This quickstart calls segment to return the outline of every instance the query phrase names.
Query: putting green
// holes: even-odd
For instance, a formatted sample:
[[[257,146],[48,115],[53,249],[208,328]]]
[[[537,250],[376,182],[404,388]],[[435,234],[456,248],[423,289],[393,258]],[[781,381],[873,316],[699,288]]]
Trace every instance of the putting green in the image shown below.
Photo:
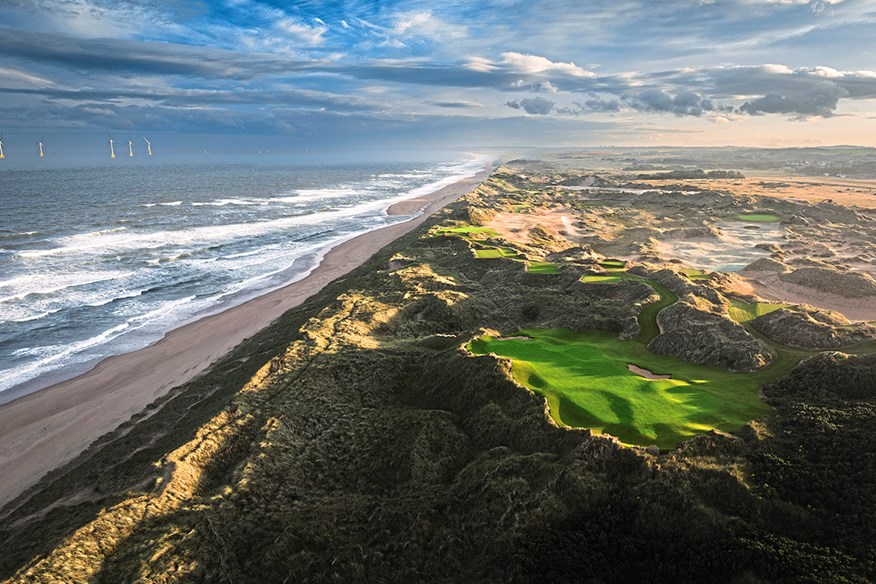
[[[778,216],[773,214],[740,214],[736,215],[736,219],[741,221],[752,222],[758,222],[762,223],[767,222],[778,222],[782,219]]]
[[[541,274],[546,275],[559,274],[558,265],[552,262],[527,262],[527,272],[535,274]]]
[[[738,323],[745,323],[758,317],[790,306],[786,304],[764,303],[759,302],[755,303],[748,303],[734,299],[730,299],[729,316]]]
[[[692,280],[707,280],[711,277],[704,270],[698,269],[684,269],[680,271],[686,275],[686,276]]]
[[[590,274],[592,275],[586,275],[580,279],[585,283],[614,283],[630,279],[622,275],[614,274],[600,274],[596,275]]]
[[[626,267],[626,262],[622,260],[606,260],[598,264],[605,269],[618,269]]]
[[[475,249],[474,251],[476,258],[487,259],[504,258],[517,259],[520,257],[518,253],[511,249],[499,247],[493,247],[491,248]]]
[[[586,427],[615,436],[628,445],[656,445],[662,449],[674,449],[681,441],[714,428],[727,431],[736,429],[750,420],[767,414],[770,408],[758,398],[758,389],[767,380],[777,376],[772,367],[750,374],[731,373],[721,368],[689,364],[677,358],[652,354],[641,342],[619,340],[611,332],[601,331],[578,333],[563,329],[526,329],[512,335],[530,337],[526,339],[502,339],[485,336],[468,343],[467,350],[479,355],[491,353],[512,359],[512,374],[519,383],[547,398],[551,417],[560,424],[577,427]],[[670,374],[672,379],[650,380],[628,370],[630,362],[657,374]]]

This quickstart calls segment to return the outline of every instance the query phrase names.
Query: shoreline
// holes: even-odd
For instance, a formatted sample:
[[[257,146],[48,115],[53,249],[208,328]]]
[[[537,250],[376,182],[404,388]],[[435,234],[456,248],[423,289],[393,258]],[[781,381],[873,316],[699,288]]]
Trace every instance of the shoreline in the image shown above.
[[[163,338],[141,349],[105,358],[88,371],[72,378],[20,396],[0,405],[0,506],[5,505],[35,483],[48,472],[71,460],[98,438],[126,421],[162,395],[202,373],[243,341],[265,328],[287,311],[299,305],[333,281],[365,263],[376,252],[421,224],[436,211],[472,190],[492,172],[492,165],[483,170],[428,194],[394,203],[387,210],[388,215],[420,214],[406,221],[364,233],[342,242],[326,251],[317,266],[304,278],[225,310],[185,324],[166,333]]]

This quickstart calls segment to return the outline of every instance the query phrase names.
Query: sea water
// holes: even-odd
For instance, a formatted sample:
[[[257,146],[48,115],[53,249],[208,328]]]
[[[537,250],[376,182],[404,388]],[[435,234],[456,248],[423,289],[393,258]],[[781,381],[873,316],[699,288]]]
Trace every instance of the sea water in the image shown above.
[[[406,216],[388,216],[385,210],[395,202],[430,192],[481,171],[487,161],[483,157],[468,156],[453,162],[322,165],[156,165],[0,171],[0,402],[83,372],[105,357],[142,348],[183,323],[242,302],[302,278],[314,269],[328,249],[361,233],[410,219]]]

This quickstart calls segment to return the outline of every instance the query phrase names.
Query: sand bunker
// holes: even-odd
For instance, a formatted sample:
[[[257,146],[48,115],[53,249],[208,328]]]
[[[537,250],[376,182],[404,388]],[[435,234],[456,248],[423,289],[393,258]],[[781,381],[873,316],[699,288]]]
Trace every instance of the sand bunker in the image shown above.
[[[719,237],[706,237],[675,241],[660,241],[655,244],[655,248],[662,257],[678,259],[690,266],[713,271],[734,272],[740,270],[757,259],[771,255],[768,250],[755,247],[759,244],[767,245],[784,243],[785,230],[782,226],[772,223],[755,224],[739,221],[717,221],[714,225],[720,232]]]
[[[642,377],[653,380],[658,380],[671,379],[671,375],[667,375],[655,374],[649,370],[638,366],[634,364],[628,364],[628,369],[632,372]]]

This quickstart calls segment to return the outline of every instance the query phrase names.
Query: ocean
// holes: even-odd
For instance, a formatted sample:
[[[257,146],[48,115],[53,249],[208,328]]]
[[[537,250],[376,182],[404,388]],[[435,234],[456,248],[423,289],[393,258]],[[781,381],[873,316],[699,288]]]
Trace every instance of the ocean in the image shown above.
[[[87,371],[102,358],[139,349],[159,339],[168,331],[201,316],[214,313],[305,277],[331,247],[362,233],[405,220],[411,216],[388,216],[385,210],[395,202],[431,192],[484,169],[486,158],[470,156],[451,162],[323,165],[235,164],[222,166],[154,164],[0,171],[0,403]]]

